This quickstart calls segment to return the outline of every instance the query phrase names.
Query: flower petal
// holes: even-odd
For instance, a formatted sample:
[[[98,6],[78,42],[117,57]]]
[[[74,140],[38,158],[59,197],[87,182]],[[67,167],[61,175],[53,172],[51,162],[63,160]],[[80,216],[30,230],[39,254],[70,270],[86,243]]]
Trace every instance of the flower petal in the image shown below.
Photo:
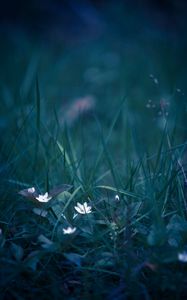
[[[82,210],[83,209],[83,205],[78,202],[77,201],[77,206]]]
[[[74,207],[77,212],[81,214],[85,213],[81,210],[83,209],[81,209],[77,206]]]

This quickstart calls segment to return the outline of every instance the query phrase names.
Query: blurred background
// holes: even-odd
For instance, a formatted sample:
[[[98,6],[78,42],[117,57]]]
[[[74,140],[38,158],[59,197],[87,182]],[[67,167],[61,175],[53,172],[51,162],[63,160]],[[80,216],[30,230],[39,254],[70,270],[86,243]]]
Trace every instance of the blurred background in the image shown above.
[[[1,42],[0,55],[0,95],[1,99],[0,122],[2,154],[3,160],[10,157],[10,151],[16,135],[21,135],[21,129],[26,119],[30,126],[35,123],[35,116],[36,82],[38,78],[41,101],[41,115],[46,126],[53,128],[55,120],[54,109],[57,114],[60,126],[66,123],[76,132],[76,125],[81,115],[91,137],[97,135],[97,130],[94,119],[90,113],[94,112],[102,123],[103,128],[109,127],[122,100],[126,98],[126,109],[122,110],[115,128],[117,134],[114,138],[114,147],[120,149],[127,136],[124,131],[127,121],[138,141],[138,147],[153,154],[156,144],[164,129],[166,117],[169,126],[177,131],[176,142],[181,144],[186,138],[186,116],[187,110],[186,103],[187,37],[186,33],[187,25],[187,0],[160,0],[124,1],[86,0],[78,1],[74,0],[54,1],[47,0],[19,1],[8,0],[1,4],[0,15],[0,38]],[[17,153],[21,152],[27,140],[17,145]],[[30,131],[28,140],[32,141],[33,137]]]

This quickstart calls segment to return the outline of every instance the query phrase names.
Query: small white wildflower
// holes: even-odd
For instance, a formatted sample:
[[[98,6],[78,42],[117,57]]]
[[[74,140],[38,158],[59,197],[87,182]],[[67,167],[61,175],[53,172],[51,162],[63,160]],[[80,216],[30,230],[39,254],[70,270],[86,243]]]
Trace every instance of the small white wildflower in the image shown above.
[[[80,214],[87,214],[91,213],[91,208],[92,210],[91,206],[88,206],[86,201],[85,203],[84,201],[83,205],[79,203],[76,204],[78,205],[74,207],[76,211]]]
[[[27,192],[28,191],[30,193],[35,193],[35,188],[34,187],[28,188]]]
[[[119,195],[115,195],[115,201],[118,202],[120,201]]]
[[[40,202],[48,202],[52,197],[49,196],[47,191],[44,195],[40,195],[37,197],[35,198]]]
[[[187,263],[187,252],[186,251],[178,253],[178,260],[181,262]]]
[[[67,229],[63,228],[63,234],[72,234],[76,231],[76,227],[68,227],[66,228]]]

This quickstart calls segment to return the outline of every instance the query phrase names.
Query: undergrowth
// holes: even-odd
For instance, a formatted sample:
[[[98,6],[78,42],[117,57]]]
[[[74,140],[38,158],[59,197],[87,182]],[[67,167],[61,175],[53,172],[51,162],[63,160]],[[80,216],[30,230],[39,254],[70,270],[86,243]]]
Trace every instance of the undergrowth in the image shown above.
[[[145,152],[139,144],[140,138],[130,122],[128,103],[129,100],[127,96],[119,106],[108,127],[102,121],[94,110],[87,120],[81,115],[74,128],[66,124],[60,125],[58,113],[55,108],[50,113],[50,117],[42,112],[42,103],[39,84],[37,79],[36,88],[36,101],[29,112],[22,111],[22,121],[12,144],[4,145],[2,152],[6,159],[1,169],[1,188],[0,249],[1,253],[0,264],[1,279],[0,283],[1,299],[83,299],[184,299],[187,295],[187,277],[185,259],[187,248],[186,184],[185,165],[186,143],[175,143],[176,128],[170,126],[163,105],[161,109],[164,127],[153,140],[154,152],[147,147]],[[90,210],[81,213],[75,208],[81,205],[86,202]],[[47,192],[50,199],[42,204],[37,198]],[[69,227],[70,233],[64,233]]]

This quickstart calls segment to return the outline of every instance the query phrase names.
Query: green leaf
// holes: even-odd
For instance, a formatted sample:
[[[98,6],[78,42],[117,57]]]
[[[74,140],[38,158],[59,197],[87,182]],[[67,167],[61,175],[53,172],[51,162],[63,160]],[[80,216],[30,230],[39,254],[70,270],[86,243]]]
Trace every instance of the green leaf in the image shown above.
[[[65,191],[61,193],[57,196],[57,199],[61,202],[66,203],[69,198],[71,197],[71,193],[70,193],[66,191]]]
[[[42,234],[38,237],[38,242],[41,243],[42,248],[47,249],[54,249],[54,245],[56,245],[49,239]]]
[[[133,217],[137,216],[138,213],[142,204],[142,202],[137,202],[133,203],[130,203],[127,208],[129,215],[130,213],[130,218],[135,218]]]
[[[24,253],[24,252],[23,248],[19,245],[16,244],[12,242],[11,245],[11,250],[14,257],[17,261],[21,261],[23,257]]]
[[[32,210],[35,214],[44,218],[47,217],[48,213],[46,210],[38,208],[33,208],[33,210]]]
[[[101,256],[101,260],[100,258],[95,264],[95,266],[106,268],[106,267],[110,267],[114,266],[114,261],[113,254],[109,252],[103,252]]]
[[[43,255],[44,254],[40,251],[33,251],[25,258],[24,263],[24,265],[32,270],[32,271],[36,271],[37,267],[38,264],[40,260]]]
[[[37,198],[39,194],[36,192],[32,193],[27,190],[29,189],[24,189],[20,191],[17,193],[29,199],[36,199],[36,196]]]
[[[70,261],[79,267],[81,266],[82,262],[82,260],[84,256],[82,256],[76,253],[64,253],[64,256]]]
[[[67,184],[63,184],[61,185],[56,187],[51,190],[50,189],[49,195],[52,197],[58,196],[60,194],[66,191],[69,191],[72,187],[72,185]]]
[[[174,247],[179,247],[181,243],[187,239],[187,223],[183,218],[176,214],[171,217],[169,222],[166,228],[167,229],[168,241],[169,244]]]
[[[169,224],[168,222],[167,229],[168,231],[172,231],[176,233],[180,231],[187,231],[187,223],[183,218],[176,214],[174,215],[170,218]]]
[[[57,203],[58,204],[54,204],[51,208],[51,209],[53,213],[56,217],[58,219],[60,219],[61,218],[63,209],[61,205]]]
[[[166,240],[165,228],[164,230],[163,226],[158,226],[152,225],[152,226],[147,239],[149,245],[152,246],[159,246],[164,244]]]

